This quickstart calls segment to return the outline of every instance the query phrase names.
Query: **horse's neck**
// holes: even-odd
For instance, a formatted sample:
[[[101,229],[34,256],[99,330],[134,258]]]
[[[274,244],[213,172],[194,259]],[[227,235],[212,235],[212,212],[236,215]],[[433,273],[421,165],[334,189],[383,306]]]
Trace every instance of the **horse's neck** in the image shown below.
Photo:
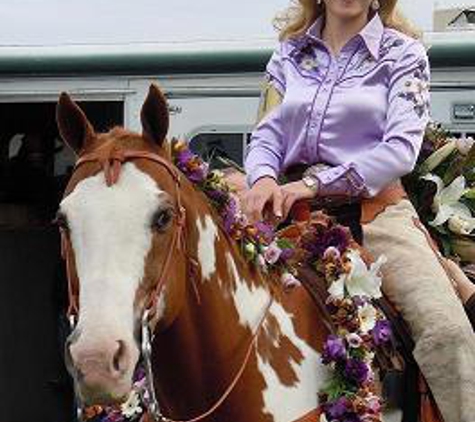
[[[235,375],[238,368],[244,361],[244,355],[271,299],[271,293],[261,276],[251,269],[243,260],[238,249],[220,227],[215,214],[204,201],[200,193],[187,193],[186,197],[194,207],[188,207],[186,235],[187,253],[198,264],[186,282],[186,300],[176,320],[167,330],[157,336],[155,345],[157,378],[162,386],[161,401],[173,411],[184,412],[188,409],[203,410],[203,405],[209,402],[197,391],[208,395],[211,401],[218,396]],[[182,403],[175,398],[182,396]]]
[[[206,410],[220,397],[245,362],[246,371],[226,403],[210,421],[223,420],[266,422],[273,420],[269,415],[283,415],[282,402],[292,402],[284,412],[284,420],[294,421],[317,406],[316,392],[324,378],[324,371],[319,372],[320,362],[319,347],[322,343],[324,334],[319,327],[318,320],[319,316],[305,291],[299,288],[288,294],[281,293],[271,302],[272,295],[267,281],[245,263],[237,247],[221,230],[211,211],[200,203],[198,196],[194,201],[195,207],[187,226],[189,252],[198,262],[194,290],[192,280],[188,280],[186,302],[174,324],[157,338],[155,368],[160,400],[166,413],[175,417],[195,416]],[[247,363],[245,356],[258,329],[259,338]],[[246,408],[245,417],[239,417],[231,409]]]

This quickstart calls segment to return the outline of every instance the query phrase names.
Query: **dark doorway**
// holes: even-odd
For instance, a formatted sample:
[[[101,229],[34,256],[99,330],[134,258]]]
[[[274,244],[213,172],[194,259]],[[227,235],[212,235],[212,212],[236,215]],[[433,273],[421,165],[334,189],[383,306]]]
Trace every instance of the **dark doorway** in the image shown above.
[[[0,104],[0,386],[0,422],[70,422],[75,420],[74,397],[71,382],[63,363],[63,349],[68,327],[64,312],[67,305],[66,293],[67,289],[63,265],[60,255],[60,244],[57,229],[51,224],[75,158],[59,140],[55,120],[55,103],[22,103],[18,104]],[[123,124],[123,102],[79,102],[97,131],[105,131],[114,126]]]

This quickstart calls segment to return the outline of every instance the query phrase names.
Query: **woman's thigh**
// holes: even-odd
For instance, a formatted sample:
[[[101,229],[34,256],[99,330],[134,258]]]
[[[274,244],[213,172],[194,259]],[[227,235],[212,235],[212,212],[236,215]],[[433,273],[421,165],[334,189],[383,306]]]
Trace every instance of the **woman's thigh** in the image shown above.
[[[376,257],[382,255],[386,256],[387,262],[383,267],[383,290],[389,298],[401,312],[405,319],[410,325],[416,340],[423,332],[443,326],[449,329],[466,324],[463,308],[442,265],[439,261],[436,253],[431,247],[424,231],[415,222],[417,215],[409,200],[402,200],[396,205],[391,205],[372,222],[364,225],[364,246]]]

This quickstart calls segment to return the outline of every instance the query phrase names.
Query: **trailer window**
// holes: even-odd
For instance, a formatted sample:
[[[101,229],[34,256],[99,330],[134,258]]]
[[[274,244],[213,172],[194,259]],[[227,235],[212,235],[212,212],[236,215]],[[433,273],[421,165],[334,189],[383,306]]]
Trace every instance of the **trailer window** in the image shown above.
[[[239,166],[243,165],[245,150],[249,137],[249,133],[228,133],[213,132],[209,133],[201,133],[196,135],[190,139],[189,144],[192,151],[199,155],[205,160],[209,162],[213,168],[222,168],[230,166],[226,161],[231,161]]]

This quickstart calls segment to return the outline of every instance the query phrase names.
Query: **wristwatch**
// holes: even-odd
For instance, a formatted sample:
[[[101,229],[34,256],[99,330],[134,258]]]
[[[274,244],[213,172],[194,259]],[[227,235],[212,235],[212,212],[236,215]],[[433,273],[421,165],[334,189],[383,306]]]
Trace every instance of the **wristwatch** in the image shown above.
[[[302,181],[306,187],[310,189],[312,192],[317,193],[319,188],[319,181],[317,178],[310,175],[305,175],[302,177]]]

